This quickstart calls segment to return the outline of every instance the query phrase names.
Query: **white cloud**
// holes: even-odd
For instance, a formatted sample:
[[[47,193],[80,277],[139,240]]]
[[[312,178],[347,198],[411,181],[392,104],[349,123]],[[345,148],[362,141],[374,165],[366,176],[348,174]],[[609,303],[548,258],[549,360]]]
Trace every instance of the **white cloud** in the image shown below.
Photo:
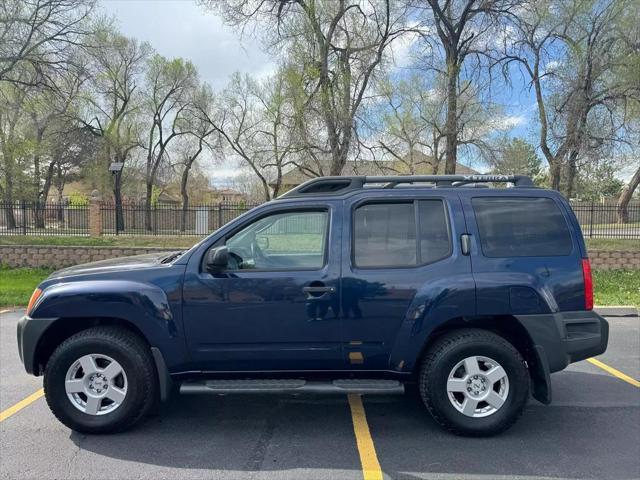
[[[508,115],[500,118],[496,120],[495,125],[497,129],[503,130],[507,130],[523,125],[527,120],[526,116],[520,115]]]
[[[218,88],[225,85],[231,73],[238,71],[262,77],[275,69],[275,60],[263,52],[257,39],[247,37],[241,40],[238,29],[229,27],[223,24],[220,18],[201,8],[192,1],[167,0],[163,1],[137,0],[102,0],[100,6],[105,13],[114,16],[122,33],[148,42],[161,54],[168,57],[183,57],[192,61],[197,67],[202,78]]]

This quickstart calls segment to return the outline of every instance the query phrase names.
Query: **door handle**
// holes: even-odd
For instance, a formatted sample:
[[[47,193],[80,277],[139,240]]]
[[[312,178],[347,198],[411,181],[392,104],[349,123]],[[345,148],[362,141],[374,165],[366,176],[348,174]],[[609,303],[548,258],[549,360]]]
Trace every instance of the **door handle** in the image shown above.
[[[323,296],[327,293],[335,293],[335,287],[329,286],[320,286],[316,285],[314,286],[307,286],[303,288],[303,292],[307,294],[307,298],[319,298]]]

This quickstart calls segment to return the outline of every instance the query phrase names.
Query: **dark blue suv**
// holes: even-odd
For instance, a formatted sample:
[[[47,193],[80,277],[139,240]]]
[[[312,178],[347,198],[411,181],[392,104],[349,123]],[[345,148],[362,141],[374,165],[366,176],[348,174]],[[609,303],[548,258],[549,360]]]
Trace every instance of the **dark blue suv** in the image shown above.
[[[572,363],[606,351],[609,324],[593,310],[591,271],[580,227],[567,201],[555,191],[535,188],[526,176],[468,176],[332,177],[314,179],[234,220],[186,251],[124,258],[82,265],[55,272],[37,288],[18,327],[19,351],[26,370],[33,375],[43,374],[47,403],[62,423],[77,431],[93,433],[122,431],[135,423],[175,389],[183,393],[343,393],[380,394],[403,393],[405,384],[416,383],[427,408],[439,424],[460,435],[491,435],[510,427],[522,412],[529,395],[546,404],[551,401],[550,375]],[[513,188],[487,188],[490,183]]]

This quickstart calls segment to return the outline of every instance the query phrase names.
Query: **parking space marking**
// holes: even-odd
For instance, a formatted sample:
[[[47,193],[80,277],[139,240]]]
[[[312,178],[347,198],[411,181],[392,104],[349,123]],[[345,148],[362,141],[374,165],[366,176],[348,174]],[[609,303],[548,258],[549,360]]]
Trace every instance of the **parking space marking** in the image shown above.
[[[1,412],[0,413],[0,422],[1,422],[23,409],[40,398],[44,395],[44,391],[42,388],[32,394],[14,405]]]
[[[625,374],[614,368],[609,366],[598,360],[594,358],[590,358],[586,360],[597,367],[598,367],[616,377],[640,389],[640,381],[637,380]]]
[[[353,423],[357,446],[360,458],[363,475],[364,480],[382,480],[383,476],[369,428],[361,396],[357,394],[349,394],[348,399],[352,416]]]

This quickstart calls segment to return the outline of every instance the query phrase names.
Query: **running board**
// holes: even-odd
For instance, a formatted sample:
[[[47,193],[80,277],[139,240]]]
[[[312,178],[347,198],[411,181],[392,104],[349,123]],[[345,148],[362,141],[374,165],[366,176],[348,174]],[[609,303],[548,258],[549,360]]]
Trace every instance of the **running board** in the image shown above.
[[[181,384],[180,389],[180,394],[199,394],[203,393],[224,394],[287,394],[296,393],[339,394],[353,393],[364,394],[404,394],[404,385],[396,380],[360,379],[338,379],[331,381],[309,381],[298,379],[241,379],[239,380],[218,380],[188,381]]]

